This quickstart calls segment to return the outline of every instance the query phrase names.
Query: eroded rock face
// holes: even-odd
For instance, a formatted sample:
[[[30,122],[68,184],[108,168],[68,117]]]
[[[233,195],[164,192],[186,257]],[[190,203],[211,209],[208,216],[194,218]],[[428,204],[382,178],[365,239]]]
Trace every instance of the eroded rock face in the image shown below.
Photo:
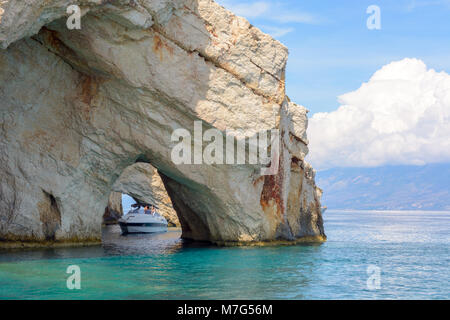
[[[108,204],[105,210],[103,217],[103,223],[107,225],[114,224],[118,223],[118,221],[123,215],[122,198],[122,194],[118,192],[111,192],[110,196],[109,197]]]
[[[142,203],[149,203],[157,205],[159,208],[158,212],[165,217],[169,224],[169,226],[181,226],[169,196],[166,191],[163,183],[158,173],[156,168],[146,163],[137,163],[125,169],[112,188],[115,192],[127,194]]]
[[[0,48],[0,175],[0,238],[6,240],[35,241],[96,241],[100,239],[102,216],[114,184],[126,168],[137,162],[146,162],[157,168],[181,223],[184,238],[218,243],[308,239],[323,240],[324,234],[320,208],[320,191],[314,184],[314,171],[304,160],[307,150],[306,128],[307,124],[306,109],[291,102],[285,95],[284,76],[288,50],[281,44],[210,0],[201,0],[85,1],[78,2],[82,9],[81,30],[67,30],[64,10],[74,1],[56,0],[32,0],[25,2],[11,1],[1,4]],[[174,129],[185,128],[193,135],[194,121],[202,121],[204,130],[214,128],[236,135],[237,139],[275,128],[281,131],[278,173],[266,177],[260,174],[261,165],[174,165],[170,152],[177,143],[170,140]]]

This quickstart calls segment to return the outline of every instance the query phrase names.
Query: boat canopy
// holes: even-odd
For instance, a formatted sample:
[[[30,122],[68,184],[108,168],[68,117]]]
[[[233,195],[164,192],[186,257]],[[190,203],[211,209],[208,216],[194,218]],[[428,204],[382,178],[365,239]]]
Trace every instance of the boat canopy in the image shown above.
[[[160,209],[159,208],[157,205],[149,203],[143,203],[139,202],[139,203],[132,204],[131,207],[134,208],[139,208],[148,206],[150,207],[152,206],[156,208],[156,209]]]

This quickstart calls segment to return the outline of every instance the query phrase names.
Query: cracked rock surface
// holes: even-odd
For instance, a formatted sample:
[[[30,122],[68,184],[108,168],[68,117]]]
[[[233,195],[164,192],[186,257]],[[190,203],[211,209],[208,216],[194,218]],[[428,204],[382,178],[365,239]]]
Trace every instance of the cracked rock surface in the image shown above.
[[[285,94],[285,73],[288,51],[283,45],[211,0],[148,0],[86,1],[42,0],[12,1],[0,2],[0,190],[0,239],[14,241],[86,242],[100,240],[102,217],[115,184],[125,169],[137,163],[148,163],[157,169],[181,224],[183,238],[221,243],[312,240],[325,240],[320,207],[321,192],[314,183],[314,170],[304,161],[307,151],[307,109],[290,101]],[[175,165],[171,158],[171,152],[176,143],[170,139],[174,129],[185,128],[194,136],[194,121],[202,121],[203,131],[212,128],[231,132],[239,140],[265,130],[280,129],[279,169],[276,175],[264,176],[260,174],[261,165]],[[68,4],[79,4],[82,14],[80,30],[69,30],[66,25]]]

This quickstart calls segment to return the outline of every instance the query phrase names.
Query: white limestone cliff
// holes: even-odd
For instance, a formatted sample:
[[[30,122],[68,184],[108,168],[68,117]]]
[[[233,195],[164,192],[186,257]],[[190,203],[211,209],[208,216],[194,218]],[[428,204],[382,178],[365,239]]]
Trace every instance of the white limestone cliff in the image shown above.
[[[126,168],[138,162],[148,163],[157,168],[181,223],[183,238],[209,241],[220,244],[277,241],[323,241],[325,237],[320,209],[320,190],[315,186],[313,169],[304,161],[307,150],[306,128],[307,124],[306,109],[289,101],[285,94],[285,70],[288,52],[285,46],[210,0],[127,0],[105,1],[32,0],[25,1],[0,2],[0,85],[0,237],[3,241],[58,242],[100,241],[102,216],[115,182]],[[261,130],[279,129],[281,133],[279,171],[274,176],[260,176],[261,165],[175,165],[171,158],[171,133],[181,127],[193,132],[194,121],[202,121],[204,129],[215,128],[250,136]],[[66,9],[69,4],[79,4],[83,14],[80,30],[69,30],[66,25]]]

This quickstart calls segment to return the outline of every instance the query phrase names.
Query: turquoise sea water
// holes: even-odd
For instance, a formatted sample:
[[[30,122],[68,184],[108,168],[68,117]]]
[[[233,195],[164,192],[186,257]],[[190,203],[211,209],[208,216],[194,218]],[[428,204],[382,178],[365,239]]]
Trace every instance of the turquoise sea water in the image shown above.
[[[174,229],[165,234],[121,237],[117,226],[105,228],[103,246],[84,248],[8,251],[0,251],[0,298],[5,299],[239,299],[450,299],[450,212],[361,212],[327,211],[325,215],[325,228],[328,238],[326,244],[276,247],[223,248],[184,244],[179,238],[180,232]],[[69,276],[66,272],[68,265],[79,265],[81,272],[81,290],[67,290],[66,281]],[[367,286],[369,265],[380,269],[380,289],[369,290]]]

